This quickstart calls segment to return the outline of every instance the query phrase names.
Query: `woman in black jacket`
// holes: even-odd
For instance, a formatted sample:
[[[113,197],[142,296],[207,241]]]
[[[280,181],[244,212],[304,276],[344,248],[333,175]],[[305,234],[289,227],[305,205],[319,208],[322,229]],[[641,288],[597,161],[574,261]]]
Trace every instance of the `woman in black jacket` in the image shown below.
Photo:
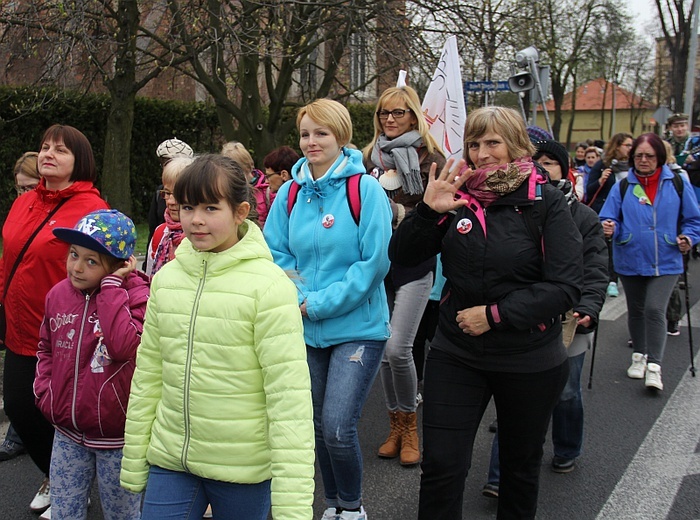
[[[463,170],[464,160],[454,165],[451,160],[436,178],[433,167],[423,200],[392,235],[389,258],[400,263],[413,264],[441,252],[445,283],[438,327],[426,364],[423,422],[424,446],[418,519],[461,519],[464,480],[470,467],[473,442],[484,411],[493,395],[497,409],[501,452],[501,482],[498,519],[535,518],[540,467],[549,419],[569,374],[567,356],[562,341],[560,316],[578,302],[582,286],[581,238],[562,193],[549,184],[530,158],[534,151],[519,113],[503,107],[486,107],[470,113],[465,130],[465,148],[470,168]]]

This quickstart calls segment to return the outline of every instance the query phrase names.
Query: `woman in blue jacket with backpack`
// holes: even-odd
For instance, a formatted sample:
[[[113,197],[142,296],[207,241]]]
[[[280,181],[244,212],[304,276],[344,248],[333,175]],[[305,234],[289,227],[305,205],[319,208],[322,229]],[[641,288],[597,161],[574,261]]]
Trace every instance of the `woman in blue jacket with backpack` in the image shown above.
[[[689,182],[671,171],[666,164],[666,150],[660,137],[652,133],[640,135],[634,142],[630,154],[633,164],[625,181],[614,185],[599,215],[607,238],[611,236],[613,243],[613,261],[626,292],[628,312],[628,326],[634,347],[631,366],[627,370],[628,378],[645,380],[646,388],[662,390],[661,367],[666,341],[666,307],[672,290],[683,269],[683,255],[700,240],[700,212],[692,187]]]
[[[281,186],[266,222],[264,233],[276,264],[286,270],[296,285],[303,322],[311,380],[317,458],[321,471],[327,504],[322,520],[367,520],[362,504],[362,459],[357,430],[357,423],[366,398],[379,369],[389,332],[389,313],[383,281],[389,269],[388,249],[392,216],[389,202],[380,184],[365,172],[361,152],[347,147],[352,137],[352,123],[348,110],[335,100],[319,99],[300,109],[297,119],[303,158],[292,167],[292,181]]]

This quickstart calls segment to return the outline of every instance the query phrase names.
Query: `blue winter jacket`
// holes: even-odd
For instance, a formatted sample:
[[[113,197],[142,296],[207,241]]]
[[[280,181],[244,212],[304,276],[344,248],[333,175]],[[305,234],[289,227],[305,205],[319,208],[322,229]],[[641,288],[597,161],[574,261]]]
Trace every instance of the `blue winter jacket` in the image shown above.
[[[610,219],[616,223],[613,239],[613,261],[616,273],[629,276],[654,276],[678,274],[683,272],[682,256],[679,250],[676,239],[679,234],[678,226],[680,221],[680,233],[688,237],[694,245],[700,241],[700,211],[692,187],[687,179],[683,178],[683,200],[681,201],[672,180],[674,175],[665,164],[660,174],[659,185],[653,205],[648,200],[633,168],[630,169],[627,177],[629,185],[622,201],[619,182],[614,185],[599,215],[601,222]]]
[[[365,171],[360,151],[342,148],[341,155],[324,176],[314,182],[304,158],[300,159],[292,169],[293,180],[280,187],[265,224],[264,234],[276,264],[286,271],[297,286],[299,305],[305,301],[308,317],[304,317],[304,332],[307,345],[323,348],[351,341],[364,340],[385,341],[390,335],[388,306],[383,280],[389,269],[388,246],[392,231],[391,224],[392,215],[388,199],[379,183],[369,175],[362,176],[360,184],[361,212],[359,225],[353,220],[346,192],[346,178]],[[292,181],[302,185],[292,210],[288,215],[288,195]]]

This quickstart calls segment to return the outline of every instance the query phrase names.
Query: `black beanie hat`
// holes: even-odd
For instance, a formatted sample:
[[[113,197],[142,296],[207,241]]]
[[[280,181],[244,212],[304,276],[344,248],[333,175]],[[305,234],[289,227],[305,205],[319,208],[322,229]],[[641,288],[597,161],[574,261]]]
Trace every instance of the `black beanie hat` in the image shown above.
[[[536,161],[544,154],[555,159],[560,164],[562,172],[562,178],[566,178],[568,176],[570,168],[570,158],[566,148],[558,142],[554,140],[544,140],[534,143],[537,151],[533,157]]]

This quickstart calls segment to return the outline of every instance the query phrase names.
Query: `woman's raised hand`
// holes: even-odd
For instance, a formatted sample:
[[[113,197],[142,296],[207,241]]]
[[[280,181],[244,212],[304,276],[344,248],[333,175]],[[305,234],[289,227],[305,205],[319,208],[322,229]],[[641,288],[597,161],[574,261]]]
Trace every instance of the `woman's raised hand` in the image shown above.
[[[436,212],[441,213],[446,213],[467,204],[467,201],[463,199],[455,199],[456,192],[473,172],[470,168],[464,169],[465,163],[465,159],[460,159],[456,162],[451,158],[446,163],[441,172],[436,177],[437,164],[432,162],[428,177],[428,184],[424,194],[423,202]]]

